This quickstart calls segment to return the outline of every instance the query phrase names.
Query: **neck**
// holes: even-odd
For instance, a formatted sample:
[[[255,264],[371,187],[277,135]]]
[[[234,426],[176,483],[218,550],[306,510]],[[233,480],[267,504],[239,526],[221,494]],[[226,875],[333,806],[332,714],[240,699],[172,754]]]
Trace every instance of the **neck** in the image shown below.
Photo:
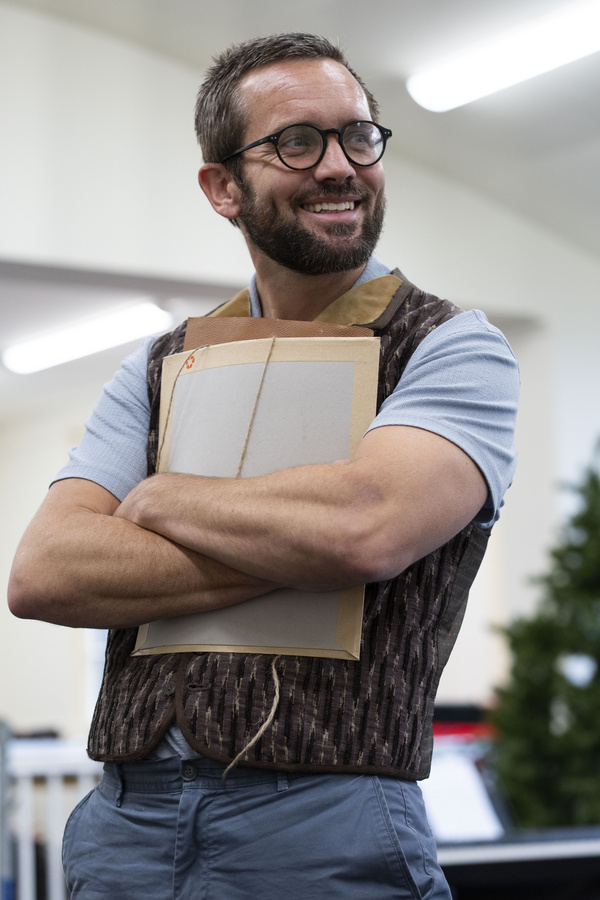
[[[263,315],[269,318],[288,319],[310,321],[314,319],[328,306],[351,288],[364,270],[365,266],[345,272],[314,276],[294,272],[268,260],[266,266],[262,259],[256,267],[257,289],[260,297]]]

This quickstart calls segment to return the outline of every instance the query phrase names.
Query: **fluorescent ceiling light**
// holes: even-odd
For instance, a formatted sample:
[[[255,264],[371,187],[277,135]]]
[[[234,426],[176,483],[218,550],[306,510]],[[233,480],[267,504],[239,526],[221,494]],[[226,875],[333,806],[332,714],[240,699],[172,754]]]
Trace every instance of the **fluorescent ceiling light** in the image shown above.
[[[443,61],[409,77],[406,86],[413,99],[426,109],[437,112],[447,111],[531,78],[596,52],[600,51],[600,0],[572,4],[555,13],[545,16],[521,28]]]
[[[153,334],[167,330],[172,325],[172,316],[151,302],[147,301],[119,309],[99,317],[87,320],[7,348],[2,355],[2,361],[7,368],[18,374],[27,374],[42,370]]]

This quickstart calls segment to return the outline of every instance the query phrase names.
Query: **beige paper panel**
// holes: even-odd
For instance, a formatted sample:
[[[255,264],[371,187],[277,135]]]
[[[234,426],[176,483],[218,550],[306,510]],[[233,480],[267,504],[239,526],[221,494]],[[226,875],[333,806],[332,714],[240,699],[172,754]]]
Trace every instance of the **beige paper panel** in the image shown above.
[[[234,342],[164,359],[161,403],[160,470],[227,477],[260,475],[297,465],[331,462],[352,454],[375,414],[379,348],[378,338],[282,338]],[[140,628],[135,653],[200,650],[221,650],[359,658],[363,588],[315,594],[287,588],[232,607],[168,620],[161,620]]]

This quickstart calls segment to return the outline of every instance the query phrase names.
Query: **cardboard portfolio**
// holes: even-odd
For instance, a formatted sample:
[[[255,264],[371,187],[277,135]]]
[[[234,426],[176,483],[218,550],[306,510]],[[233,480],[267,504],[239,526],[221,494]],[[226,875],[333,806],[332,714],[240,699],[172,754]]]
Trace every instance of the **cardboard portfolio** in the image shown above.
[[[254,319],[242,320],[242,340],[230,340],[241,320],[211,319],[210,344],[163,359],[159,438],[159,471],[223,477],[250,477],[300,465],[332,462],[352,454],[375,415],[380,340],[365,329],[326,325],[325,329],[337,336],[323,336],[323,324]],[[226,608],[152,622],[139,628],[134,656],[166,652],[217,651],[289,654],[359,659],[364,586],[345,590],[314,593],[285,588]],[[290,329],[300,337],[288,337]]]

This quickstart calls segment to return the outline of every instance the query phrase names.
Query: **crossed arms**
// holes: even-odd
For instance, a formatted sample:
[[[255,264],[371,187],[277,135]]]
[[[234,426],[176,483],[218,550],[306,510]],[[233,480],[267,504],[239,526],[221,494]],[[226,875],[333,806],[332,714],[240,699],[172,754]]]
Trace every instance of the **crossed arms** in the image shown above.
[[[384,426],[365,435],[352,459],[338,463],[298,467],[259,477],[238,480],[174,474],[157,475],[142,482],[120,503],[112,494],[95,483],[77,478],[55,482],[19,545],[9,583],[9,604],[14,614],[75,627],[128,627],[161,618],[231,605],[285,585],[311,591],[332,589],[389,578],[445,542],[470,522],[485,503],[488,488],[479,468],[457,445],[431,432],[407,426]]]

